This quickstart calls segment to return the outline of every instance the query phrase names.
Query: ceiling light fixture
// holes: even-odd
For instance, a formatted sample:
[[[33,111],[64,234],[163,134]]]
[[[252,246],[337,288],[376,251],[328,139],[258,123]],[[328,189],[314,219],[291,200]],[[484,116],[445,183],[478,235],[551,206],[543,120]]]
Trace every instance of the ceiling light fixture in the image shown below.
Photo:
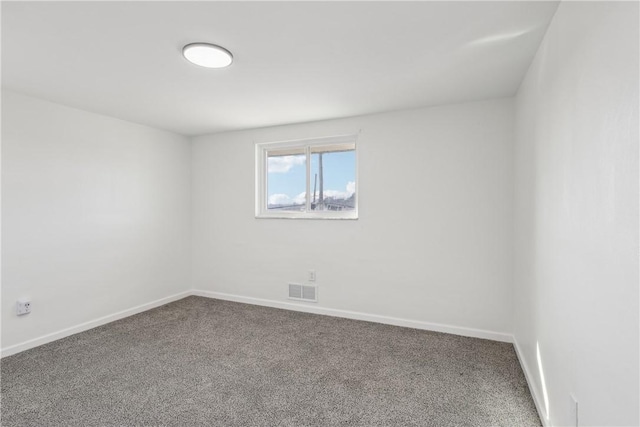
[[[229,66],[233,61],[233,55],[227,49],[213,44],[205,43],[191,43],[183,47],[183,56],[192,63],[207,68],[223,68]]]

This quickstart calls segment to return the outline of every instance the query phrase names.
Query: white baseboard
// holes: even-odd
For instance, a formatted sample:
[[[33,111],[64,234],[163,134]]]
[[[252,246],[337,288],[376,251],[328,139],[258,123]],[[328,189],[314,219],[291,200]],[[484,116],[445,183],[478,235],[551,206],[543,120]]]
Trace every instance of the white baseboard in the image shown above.
[[[549,420],[545,417],[543,408],[543,402],[542,398],[539,394],[538,389],[534,385],[533,378],[516,338],[513,335],[513,343],[518,360],[523,371],[529,388],[530,393],[532,397],[540,419],[544,427],[551,427]]]
[[[193,294],[189,291],[183,292],[140,305],[109,315],[105,316],[68,328],[9,346],[0,350],[0,357],[5,357],[72,335],[136,314],[152,309],[183,298]]]
[[[193,290],[191,295],[263,306],[330,316],[360,320],[397,326],[440,332],[464,336],[511,343],[512,341],[512,335],[507,333],[498,332],[440,324],[392,317],[344,310],[321,307],[316,305],[312,305],[256,298],[202,290]]]
[[[92,320],[84,323],[0,349],[0,357],[5,357],[72,335],[127,317],[131,316],[192,295],[237,302],[283,309],[379,323],[412,328],[453,334],[470,337],[486,339],[503,342],[513,342],[512,334],[469,328],[419,321],[358,312],[316,306],[290,302],[262,299],[202,290],[193,290],[183,292]],[[529,382],[529,377],[521,358],[521,364]]]
[[[202,290],[192,290],[176,294],[105,316],[68,328],[4,348],[0,350],[0,357],[5,357],[78,333],[121,319],[143,312],[192,295],[256,305],[309,313],[352,319],[439,332],[503,342],[513,343],[517,357],[525,376],[528,386],[541,421],[544,427],[552,427],[544,415],[542,399],[537,389],[534,385],[532,374],[524,358],[517,340],[512,334],[419,321],[365,313],[329,308],[297,303],[256,298]]]

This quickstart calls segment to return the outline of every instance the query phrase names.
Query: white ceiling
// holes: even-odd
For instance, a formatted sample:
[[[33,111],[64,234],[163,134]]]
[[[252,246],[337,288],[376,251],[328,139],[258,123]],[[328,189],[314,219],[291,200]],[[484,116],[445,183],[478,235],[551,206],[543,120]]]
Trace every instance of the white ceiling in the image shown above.
[[[120,2],[2,2],[2,87],[78,108],[189,135],[359,115],[369,113],[514,95],[559,3],[555,2]],[[205,69],[188,63],[180,54],[184,44],[201,41],[218,44],[232,51],[236,59],[230,68],[219,70]]]

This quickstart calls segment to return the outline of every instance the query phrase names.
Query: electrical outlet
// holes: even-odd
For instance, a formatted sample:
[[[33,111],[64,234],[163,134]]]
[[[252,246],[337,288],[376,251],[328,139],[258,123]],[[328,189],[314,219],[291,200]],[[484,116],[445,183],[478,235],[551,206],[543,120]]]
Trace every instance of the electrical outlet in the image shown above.
[[[311,282],[315,282],[316,280],[316,274],[315,270],[309,270],[308,273],[308,281]]]
[[[29,314],[31,311],[31,302],[29,298],[22,298],[17,300],[16,309],[17,315],[22,315]]]

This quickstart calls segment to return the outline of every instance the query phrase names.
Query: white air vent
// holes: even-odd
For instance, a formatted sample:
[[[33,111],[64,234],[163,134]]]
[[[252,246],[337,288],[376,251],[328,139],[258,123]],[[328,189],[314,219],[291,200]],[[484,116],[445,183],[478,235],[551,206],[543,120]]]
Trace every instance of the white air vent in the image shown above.
[[[289,298],[292,299],[301,299],[302,297],[302,285],[296,284],[289,284]]]
[[[314,286],[303,286],[302,293],[302,299],[307,300],[314,301],[318,300],[316,298],[316,287]]]
[[[289,284],[289,299],[299,300],[306,301],[317,302],[317,287],[314,285]]]

